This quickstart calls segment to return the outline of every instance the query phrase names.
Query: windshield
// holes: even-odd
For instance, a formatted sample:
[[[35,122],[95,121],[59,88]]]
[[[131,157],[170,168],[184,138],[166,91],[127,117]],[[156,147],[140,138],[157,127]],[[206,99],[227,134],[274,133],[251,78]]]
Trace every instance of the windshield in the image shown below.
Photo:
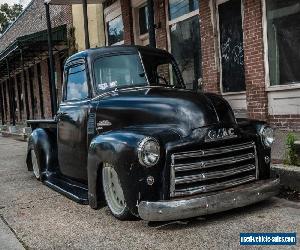
[[[100,58],[95,61],[94,66],[94,71],[96,83],[96,85],[99,92],[114,88],[133,86],[147,85],[147,82],[140,58],[138,54],[123,54],[125,55],[109,56]]]
[[[142,53],[142,58],[147,75],[149,83],[152,85],[175,86],[173,87],[183,88],[185,87],[183,81],[182,81],[176,64],[172,57],[164,55],[146,53]]]

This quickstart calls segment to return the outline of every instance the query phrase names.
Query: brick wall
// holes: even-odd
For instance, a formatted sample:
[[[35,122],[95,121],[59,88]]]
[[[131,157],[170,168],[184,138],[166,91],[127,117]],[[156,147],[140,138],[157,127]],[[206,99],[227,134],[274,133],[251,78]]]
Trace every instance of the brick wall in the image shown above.
[[[271,115],[273,116],[269,116],[269,121],[272,126],[283,130],[289,130],[300,131],[300,115]]]
[[[23,13],[9,29],[1,36],[0,41],[0,51],[4,49],[12,43],[17,37],[22,36],[40,31],[47,29],[46,22],[45,8],[44,4],[44,0],[33,0],[27,7]],[[72,21],[71,6],[65,5],[51,5],[50,8],[51,21],[53,27],[59,26],[66,23],[69,27],[72,25]]]
[[[268,120],[268,104],[267,93],[265,89],[265,80],[264,57],[263,35],[262,16],[262,4],[261,0],[245,0],[244,3],[244,47],[245,69],[246,92],[248,113],[249,117],[255,119],[264,120]]]
[[[47,60],[45,60],[40,63],[41,69],[41,74],[42,86],[43,94],[44,108],[44,112],[45,118],[51,118],[52,116],[51,99],[49,81],[48,68],[48,64]]]
[[[166,12],[167,1],[161,0],[157,0],[159,1],[154,1],[155,25],[156,23],[156,42],[157,48],[168,50],[167,39],[167,30],[166,23],[167,19]]]
[[[203,90],[209,92],[220,93],[219,80],[218,64],[217,53],[218,48],[215,45],[216,37],[213,20],[212,19],[212,15],[210,5],[210,0],[199,0],[200,22],[200,31],[201,41],[202,63],[203,85]]]
[[[129,44],[134,44],[133,22],[132,12],[131,1],[129,0],[120,0],[121,7],[122,11],[122,15],[124,28],[124,44],[131,45]]]

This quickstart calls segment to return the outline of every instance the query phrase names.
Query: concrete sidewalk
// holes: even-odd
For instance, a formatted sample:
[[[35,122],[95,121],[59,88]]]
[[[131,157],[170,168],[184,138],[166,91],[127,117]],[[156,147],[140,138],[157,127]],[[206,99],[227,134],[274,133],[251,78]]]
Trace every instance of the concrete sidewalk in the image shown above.
[[[4,219],[0,214],[0,250],[23,250],[25,249],[19,241],[16,236],[7,224]]]

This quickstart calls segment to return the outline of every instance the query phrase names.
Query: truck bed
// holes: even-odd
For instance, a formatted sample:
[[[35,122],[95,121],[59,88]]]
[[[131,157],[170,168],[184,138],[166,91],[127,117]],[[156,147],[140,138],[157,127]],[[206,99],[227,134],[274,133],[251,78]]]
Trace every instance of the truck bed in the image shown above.
[[[57,126],[57,121],[53,119],[45,119],[41,120],[27,120],[27,126],[31,127],[32,131],[38,128],[42,128],[52,132],[56,134]]]

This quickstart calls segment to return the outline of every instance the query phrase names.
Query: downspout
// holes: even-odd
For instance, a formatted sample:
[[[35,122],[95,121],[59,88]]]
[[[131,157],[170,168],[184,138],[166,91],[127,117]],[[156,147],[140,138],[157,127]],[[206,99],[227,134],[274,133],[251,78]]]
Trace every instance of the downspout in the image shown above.
[[[89,33],[88,21],[87,6],[87,0],[82,0],[83,10],[84,27],[85,37],[85,49],[89,49],[90,48]]]

